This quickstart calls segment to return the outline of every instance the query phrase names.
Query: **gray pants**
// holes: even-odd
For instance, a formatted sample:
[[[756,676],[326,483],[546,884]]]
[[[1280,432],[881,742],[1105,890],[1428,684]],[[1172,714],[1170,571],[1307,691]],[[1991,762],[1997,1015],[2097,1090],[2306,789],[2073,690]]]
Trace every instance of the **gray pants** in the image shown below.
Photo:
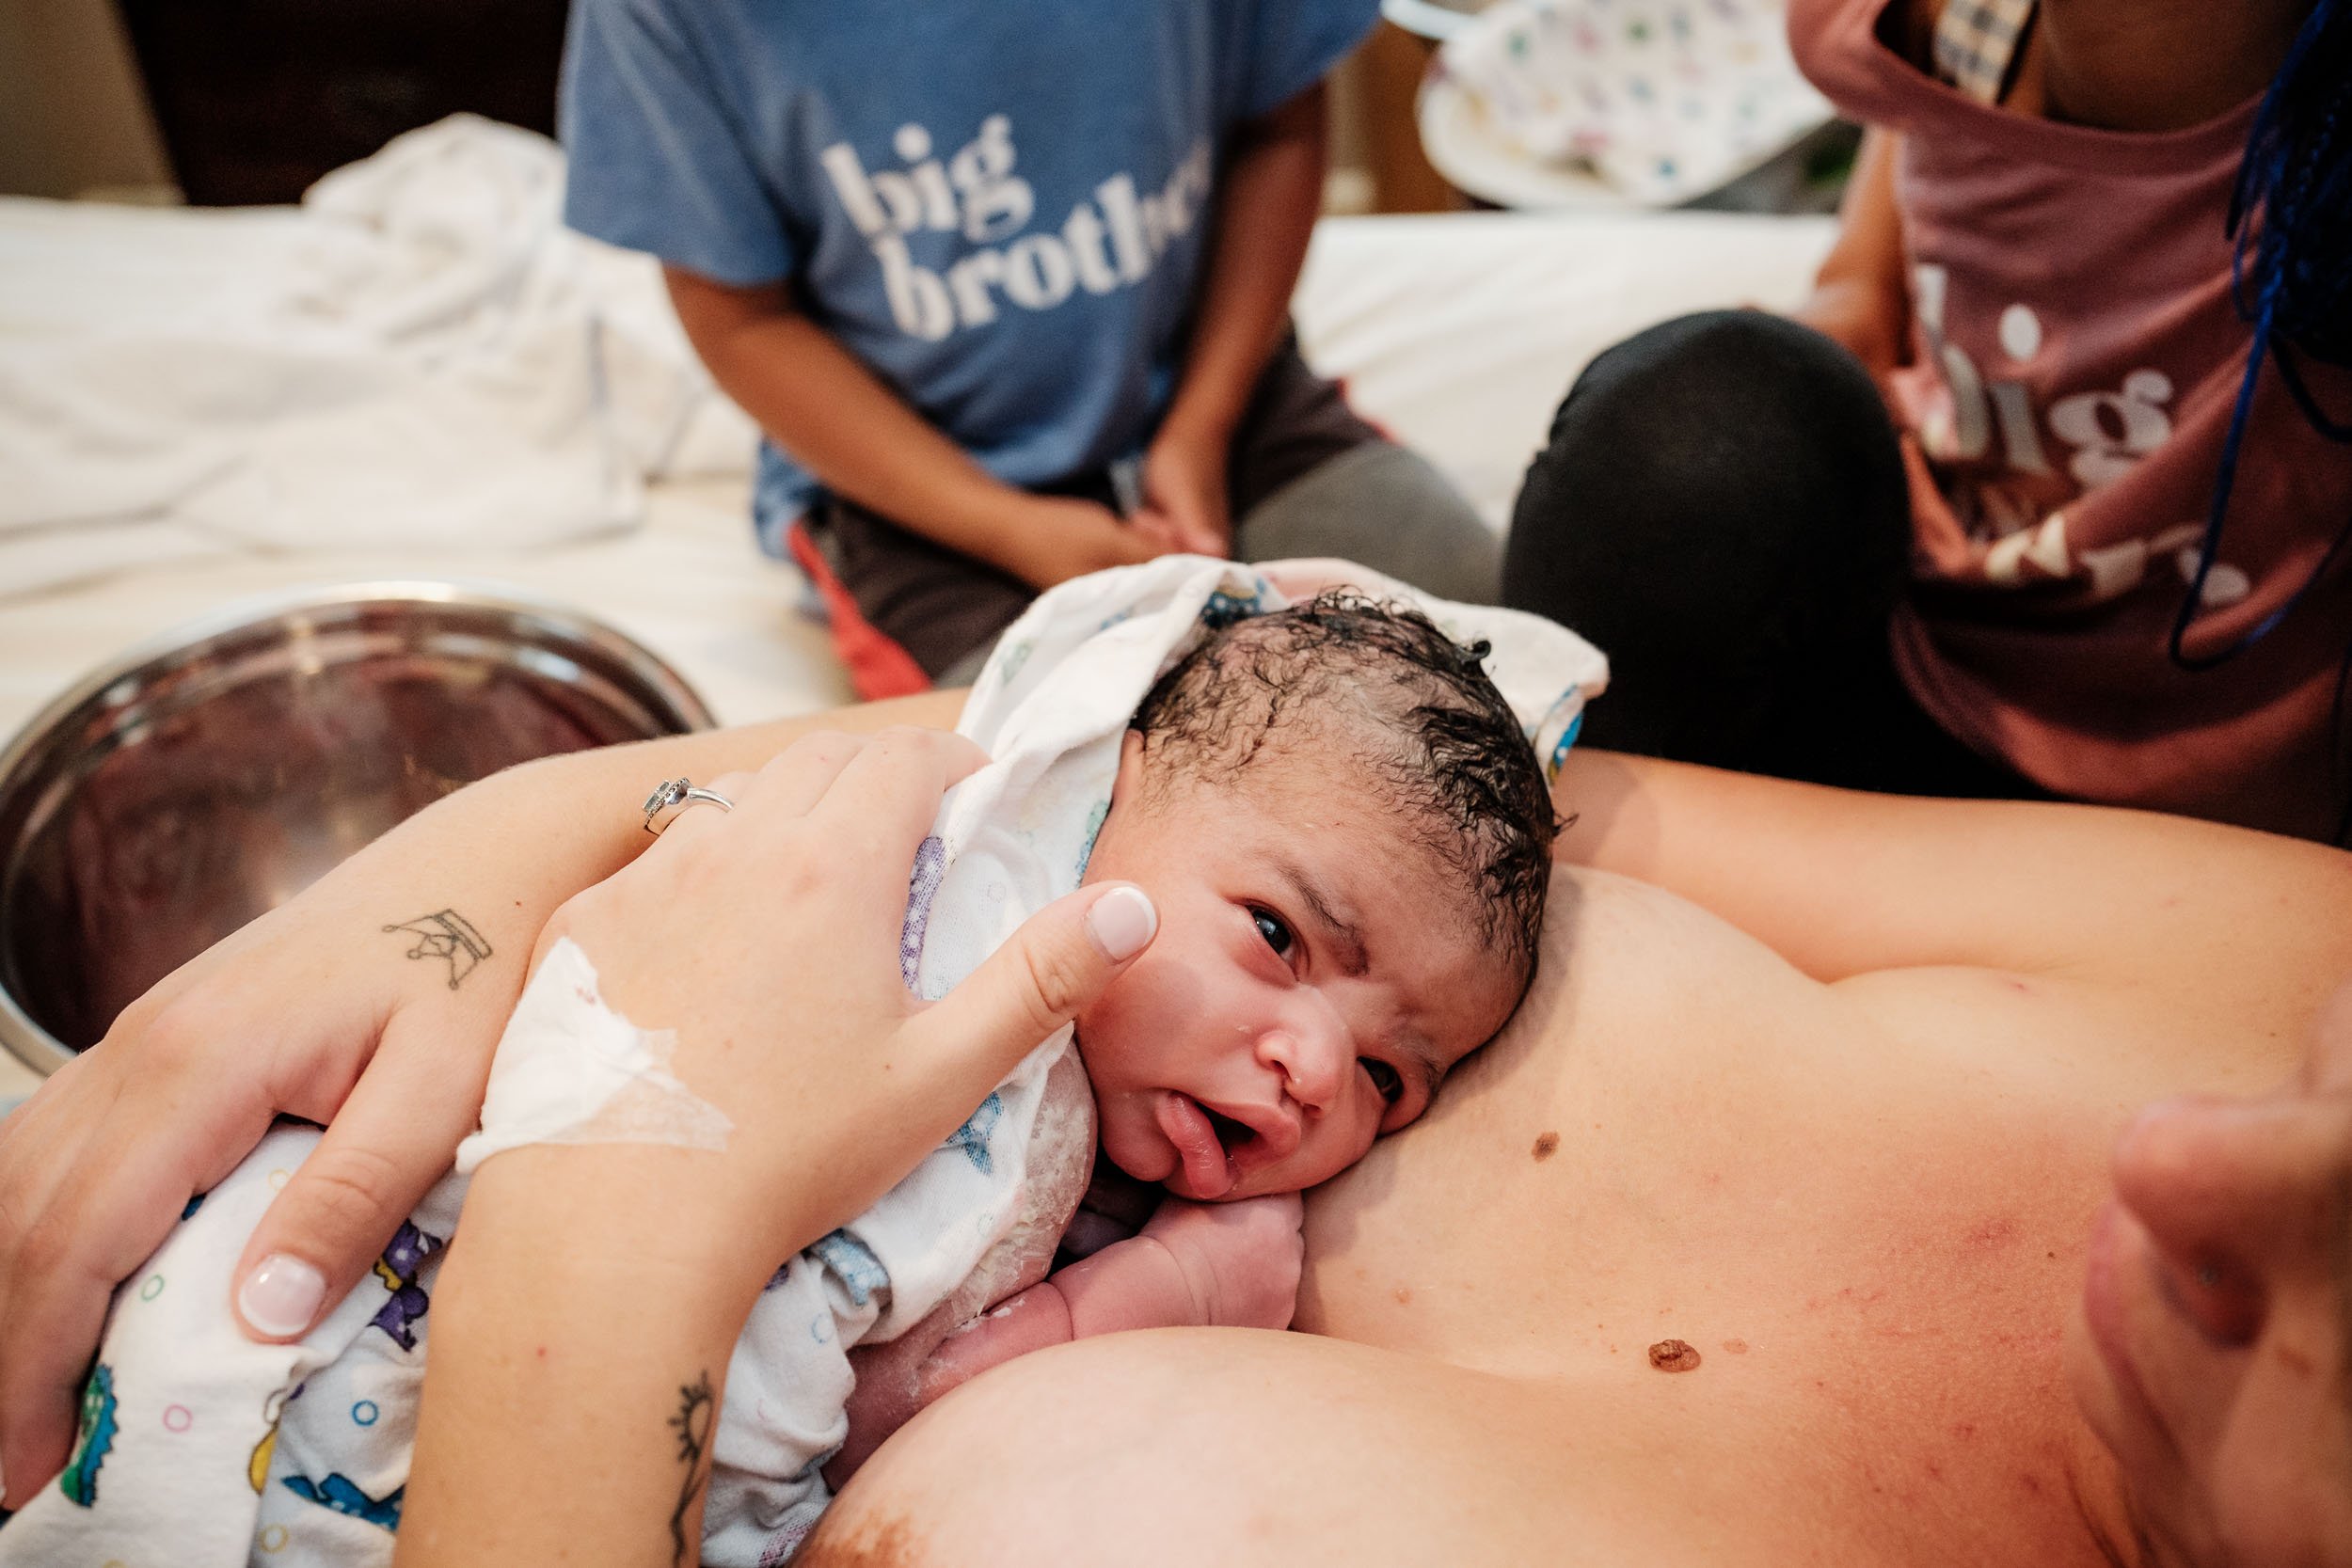
[[[1235,531],[1235,559],[1251,562],[1310,557],[1348,559],[1446,599],[1491,604],[1496,598],[1502,542],[1437,469],[1419,454],[1379,439],[1332,457],[1276,492],[1240,520]],[[1002,626],[936,676],[940,688],[965,687],[977,678]]]
[[[1313,374],[1287,341],[1271,357],[1236,433],[1229,463],[1237,558],[1249,562],[1312,556],[1346,558],[1445,598],[1490,604],[1497,594],[1502,542],[1428,462],[1392,443],[1346,407],[1337,386]],[[945,548],[837,498],[823,506],[811,531],[815,544],[868,624],[902,646],[940,687],[969,684],[999,635],[1036,595],[1028,586],[976,560]],[[1089,475],[1057,489],[1112,503],[1108,476]]]

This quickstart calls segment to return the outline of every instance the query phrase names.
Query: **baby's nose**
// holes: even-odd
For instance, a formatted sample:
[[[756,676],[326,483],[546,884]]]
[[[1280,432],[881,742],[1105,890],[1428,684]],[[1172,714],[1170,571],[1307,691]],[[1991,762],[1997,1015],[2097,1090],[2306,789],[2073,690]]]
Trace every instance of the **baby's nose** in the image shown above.
[[[1310,1110],[1319,1112],[1331,1104],[1343,1084],[1346,1052],[1337,1031],[1311,1022],[1295,1022],[1271,1029],[1260,1037],[1260,1059],[1282,1074],[1286,1095]]]

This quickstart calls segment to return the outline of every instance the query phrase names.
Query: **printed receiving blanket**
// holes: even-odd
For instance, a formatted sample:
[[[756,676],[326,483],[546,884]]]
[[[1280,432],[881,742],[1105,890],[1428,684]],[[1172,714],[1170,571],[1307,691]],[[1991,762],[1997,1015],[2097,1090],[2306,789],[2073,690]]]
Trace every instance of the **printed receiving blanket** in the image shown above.
[[[280,1127],[217,1187],[192,1202],[173,1235],[119,1293],[83,1403],[80,1433],[66,1471],[0,1530],[0,1565],[168,1560],[186,1568],[388,1563],[405,1489],[435,1280],[469,1178],[453,1171],[429,1194],[362,1283],[306,1338],[290,1346],[248,1343],[230,1320],[230,1273],[268,1200],[318,1140],[315,1130]],[[1575,737],[1584,703],[1606,684],[1606,660],[1586,641],[1537,616],[1438,601],[1342,562],[1295,562],[1261,567],[1173,556],[1067,583],[1044,595],[1002,637],[959,725],[994,759],[949,795],[914,865],[900,958],[910,987],[928,998],[945,994],[1039,908],[1076,888],[1109,802],[1125,721],[1159,674],[1215,627],[1341,581],[1421,607],[1457,641],[1488,641],[1487,668],[1553,773]],[[757,1303],[732,1356],[705,1519],[704,1561],[747,1567],[787,1560],[830,1501],[820,1469],[845,1437],[850,1346],[888,1341],[936,1311],[974,1314],[1041,1269],[1092,1161],[1090,1108],[1066,1027],[1031,1054],[940,1148],[861,1218],[783,1264]],[[557,1002],[581,975],[549,961],[527,989],[516,1021],[562,1033]],[[518,1091],[502,1045],[481,1138],[459,1162],[469,1170],[512,1122],[496,1108]]]

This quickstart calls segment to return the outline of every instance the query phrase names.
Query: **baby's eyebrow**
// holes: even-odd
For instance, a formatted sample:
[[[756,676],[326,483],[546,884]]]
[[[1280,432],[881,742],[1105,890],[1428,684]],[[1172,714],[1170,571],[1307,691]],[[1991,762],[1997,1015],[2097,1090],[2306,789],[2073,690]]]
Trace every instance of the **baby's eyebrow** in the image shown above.
[[[1369,963],[1365,944],[1358,928],[1333,910],[1336,901],[1326,887],[1302,865],[1287,857],[1276,856],[1276,871],[1288,881],[1324,929],[1324,935],[1337,950],[1336,956],[1345,974],[1359,977],[1368,972]]]

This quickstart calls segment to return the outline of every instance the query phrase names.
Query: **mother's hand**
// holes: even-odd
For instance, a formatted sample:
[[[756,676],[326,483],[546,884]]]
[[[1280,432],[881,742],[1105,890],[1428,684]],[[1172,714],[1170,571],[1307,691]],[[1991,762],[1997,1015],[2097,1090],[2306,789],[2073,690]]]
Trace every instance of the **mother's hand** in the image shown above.
[[[64,1464],[83,1383],[112,1291],[163,1242],[192,1196],[209,1190],[246,1156],[280,1113],[334,1124],[272,1209],[239,1269],[239,1306],[264,1338],[298,1335],[357,1278],[435,1180],[475,1117],[492,1047],[524,974],[521,958],[553,895],[530,907],[531,887],[433,848],[436,824],[471,805],[451,800],[377,842],[293,902],[263,915],[168,975],[117,1018],[102,1043],[66,1065],[0,1128],[0,1453],[9,1501],[20,1504]],[[392,925],[440,911],[457,916],[485,953],[443,960],[414,961],[420,938]]]
[[[911,866],[946,790],[987,760],[973,742],[946,732],[899,728],[866,736],[827,732],[799,741],[755,774],[728,774],[707,787],[734,801],[733,811],[690,802],[637,862],[565,903],[548,925],[540,948],[567,936],[590,957],[605,1002],[641,1026],[676,1032],[675,1076],[734,1122],[717,1196],[739,1206],[735,1218],[780,1259],[864,1211],[956,1126],[1026,1053],[1074,1015],[1151,937],[1155,918],[1141,890],[1109,883],[1050,906],[945,1000],[926,1006],[908,992],[898,956]]]
[[[589,1542],[601,1563],[672,1563],[691,1558],[732,1350],[754,1302],[777,1263],[857,1214],[941,1142],[1019,1059],[1081,1010],[1152,938],[1156,918],[1141,891],[1121,883],[1085,888],[1041,911],[959,988],[928,1006],[908,994],[898,959],[910,868],[944,790],[984,760],[971,742],[939,732],[894,730],[867,739],[827,735],[800,741],[755,774],[726,774],[710,784],[735,806],[689,805],[639,860],[560,909],[544,942],[568,938],[588,957],[601,999],[641,1029],[675,1031],[670,1072],[731,1123],[723,1148],[532,1144],[496,1154],[480,1167],[434,1298],[433,1345],[397,1551],[402,1565],[553,1560]]]
[[[2094,1241],[2083,1323],[2088,1339],[2074,1357],[2074,1385],[2087,1415],[2122,1465],[2134,1523],[2166,1565],[2352,1565],[2352,983],[2324,1009],[2314,1047],[2299,1080],[2274,1094],[2248,1100],[2188,1098],[2151,1106],[2123,1135],[2115,1158],[2116,1196]]]

